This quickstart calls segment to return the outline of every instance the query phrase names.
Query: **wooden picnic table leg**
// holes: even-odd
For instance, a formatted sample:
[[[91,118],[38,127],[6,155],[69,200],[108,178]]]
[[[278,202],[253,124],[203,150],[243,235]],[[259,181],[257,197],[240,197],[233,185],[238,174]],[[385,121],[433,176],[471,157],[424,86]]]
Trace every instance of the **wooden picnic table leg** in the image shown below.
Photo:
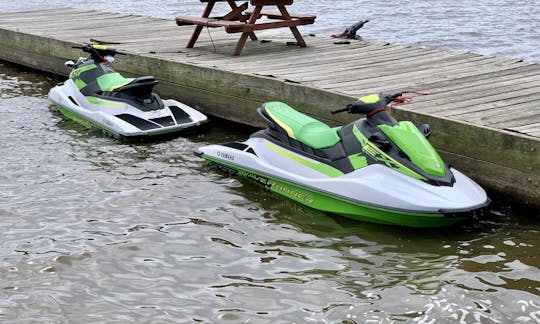
[[[246,5],[244,9],[240,11],[238,6],[236,5],[235,0],[227,0],[228,3],[232,10],[228,15],[225,16],[225,20],[230,20],[228,19],[227,19],[229,14],[232,14],[236,17],[242,22],[246,22],[246,18],[242,13],[241,11],[243,11],[247,9],[247,1],[246,3],[242,5],[242,6]],[[249,37],[253,40],[257,40],[257,38],[254,32],[250,32]],[[238,10],[238,14],[236,13]]]
[[[187,48],[193,48],[203,28],[203,26],[201,26],[197,25],[188,43]],[[207,5],[202,15],[203,18],[208,18],[214,6],[216,1],[214,0],[210,0]]]
[[[247,38],[249,34],[248,32],[243,32],[238,41],[235,48],[233,55],[235,56],[239,56],[247,40]]]
[[[291,32],[292,32],[296,39],[299,46],[301,47],[305,47],[307,46],[302,36],[297,28],[298,27],[290,27]],[[278,8],[282,16],[287,20],[292,20],[292,18],[288,12],[284,5],[277,5]]]
[[[240,55],[241,52],[247,40],[247,38],[250,34],[250,32],[243,32],[235,48],[233,55],[236,56]],[[253,12],[253,13],[247,23],[247,24],[251,25],[255,23],[262,9],[262,6],[256,6]]]

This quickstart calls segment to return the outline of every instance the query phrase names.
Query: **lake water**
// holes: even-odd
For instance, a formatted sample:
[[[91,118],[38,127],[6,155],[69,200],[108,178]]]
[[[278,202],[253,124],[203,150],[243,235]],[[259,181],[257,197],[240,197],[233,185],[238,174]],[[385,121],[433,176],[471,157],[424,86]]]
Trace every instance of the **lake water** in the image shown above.
[[[202,145],[246,138],[252,130],[214,119],[209,128],[190,136],[149,143],[122,143],[64,119],[46,99],[46,94],[57,81],[51,76],[0,61],[0,170],[0,323],[456,323],[540,323],[540,216],[537,210],[526,209],[496,196],[488,213],[472,223],[453,228],[436,230],[414,230],[363,223],[318,212],[269,193],[250,182],[206,170],[192,152]],[[491,27],[476,23],[467,43],[453,32],[430,39],[429,35],[444,34],[442,25],[458,24],[465,31],[468,12],[453,12],[450,8],[460,8],[456,3],[385,1],[385,16],[376,15],[375,1],[363,1],[359,16],[373,19],[371,28],[385,32],[384,36],[369,33],[370,37],[393,42],[401,41],[495,54],[538,60],[538,41],[513,36],[507,45],[468,48],[476,41],[490,43],[473,33],[485,34]],[[481,6],[477,0],[474,10],[484,19],[497,12],[500,19],[513,8],[501,30],[528,30],[533,38],[535,10],[533,3],[494,1],[501,5]],[[164,16],[177,14],[185,1],[137,2],[74,1],[71,5]],[[350,21],[354,11],[337,5],[346,1],[319,1],[315,4],[296,3],[310,11],[345,15]],[[0,1],[0,10],[61,5],[64,1],[29,1],[23,2]],[[409,28],[427,25],[432,18],[441,26],[420,32]],[[344,24],[335,22],[335,28],[321,27],[316,33],[331,33]],[[330,22],[334,19],[319,13],[319,21]],[[531,22],[516,25],[515,20],[529,18]],[[375,23],[378,18],[391,24]],[[192,10],[201,10],[198,1]],[[429,11],[439,15],[429,19]],[[460,41],[443,42],[453,37]]]

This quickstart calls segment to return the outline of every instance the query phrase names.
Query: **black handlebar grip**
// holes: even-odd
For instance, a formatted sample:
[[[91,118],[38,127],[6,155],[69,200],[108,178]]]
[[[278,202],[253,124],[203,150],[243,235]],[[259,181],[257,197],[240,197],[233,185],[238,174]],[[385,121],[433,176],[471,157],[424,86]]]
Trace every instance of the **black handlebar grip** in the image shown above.
[[[347,107],[344,108],[330,111],[332,112],[330,113],[333,114],[333,115],[339,113],[343,112],[348,111],[349,108]]]

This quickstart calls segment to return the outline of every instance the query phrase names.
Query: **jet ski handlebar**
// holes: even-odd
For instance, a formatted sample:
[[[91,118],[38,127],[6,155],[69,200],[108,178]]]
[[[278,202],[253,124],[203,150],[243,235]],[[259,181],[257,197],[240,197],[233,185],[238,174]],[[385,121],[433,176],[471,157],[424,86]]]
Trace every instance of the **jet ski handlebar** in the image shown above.
[[[357,101],[353,103],[349,104],[343,108],[331,111],[332,114],[336,114],[338,113],[345,112],[353,114],[365,114],[369,117],[377,112],[385,109],[387,105],[398,98],[402,96],[402,93],[398,93],[390,94],[380,93],[382,94],[374,94],[367,96],[362,97]]]
[[[348,113],[348,108],[346,107],[344,108],[333,110],[332,109],[331,114],[335,114],[347,111]]]
[[[83,52],[86,52],[92,54],[99,53],[99,55],[104,56],[113,56],[117,54],[123,55],[127,55],[127,53],[119,51],[113,48],[109,47],[105,45],[97,44],[84,44],[86,45],[82,45],[72,46],[72,48],[82,49]]]

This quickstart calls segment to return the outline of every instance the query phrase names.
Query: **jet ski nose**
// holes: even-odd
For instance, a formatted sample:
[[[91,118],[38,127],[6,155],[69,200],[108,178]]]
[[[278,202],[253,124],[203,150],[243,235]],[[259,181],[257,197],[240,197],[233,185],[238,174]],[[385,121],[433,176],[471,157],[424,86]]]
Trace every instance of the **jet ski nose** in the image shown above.
[[[451,186],[443,186],[435,187],[430,190],[426,188],[424,198],[423,200],[426,206],[432,205],[438,211],[444,213],[450,213],[470,211],[481,207],[485,207],[490,201],[483,189],[473,181],[453,168],[452,171],[456,179],[455,183]]]

